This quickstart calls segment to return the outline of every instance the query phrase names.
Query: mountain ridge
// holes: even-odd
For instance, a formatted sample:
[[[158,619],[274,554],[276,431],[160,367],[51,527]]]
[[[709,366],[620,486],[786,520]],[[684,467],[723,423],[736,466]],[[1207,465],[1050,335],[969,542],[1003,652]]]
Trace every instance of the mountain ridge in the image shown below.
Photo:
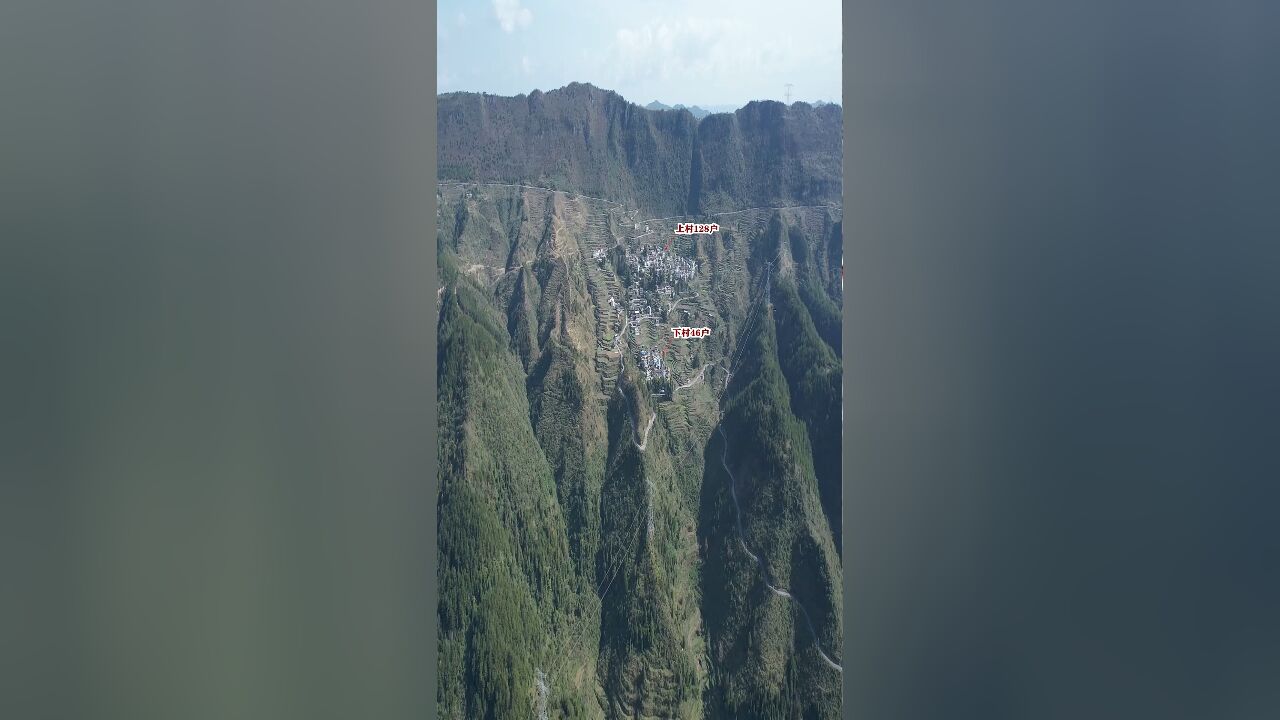
[[[838,531],[838,425],[839,352],[841,205],[824,184],[839,161],[839,113],[759,103],[697,122],[689,111],[650,111],[594,87],[579,85],[560,92],[509,98],[458,94],[444,107],[455,126],[441,131],[456,171],[476,179],[443,179],[437,190],[437,248],[443,289],[438,310],[441,464],[440,489],[440,716],[572,718],[836,718],[840,713],[842,620]],[[672,207],[718,213],[719,232],[701,236],[676,235]],[[712,327],[707,338],[672,340],[677,325]]]
[[[509,96],[457,92],[438,96],[439,179],[447,181],[485,181],[535,185],[611,199],[664,214],[701,214],[751,207],[842,202],[842,111],[838,105],[813,106],[800,102],[753,101],[731,113],[710,114],[699,120],[690,113],[646,109],[610,91],[578,82],[551,91]]]

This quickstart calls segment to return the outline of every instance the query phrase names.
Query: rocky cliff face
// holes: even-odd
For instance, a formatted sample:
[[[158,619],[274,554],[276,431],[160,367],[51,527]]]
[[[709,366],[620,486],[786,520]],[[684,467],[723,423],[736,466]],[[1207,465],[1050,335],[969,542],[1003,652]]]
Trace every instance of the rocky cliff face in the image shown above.
[[[440,312],[440,715],[446,717],[610,718],[835,718],[840,714],[839,397],[840,116],[838,109],[759,103],[697,122],[687,111],[648,111],[586,84],[512,99],[461,93],[441,98],[437,239],[443,287]],[[720,233],[689,237],[671,232],[678,220],[716,220]],[[642,257],[695,270],[676,283],[636,259]],[[676,325],[713,328],[707,339],[668,340]]]
[[[649,110],[628,102],[614,92],[576,83],[556,90],[512,97],[465,93],[444,94],[438,98],[439,172],[441,180],[506,182],[548,187],[621,201],[665,215],[705,213],[747,207],[841,203],[842,115],[838,105],[815,107],[798,102],[788,107],[773,101],[753,102],[733,113],[711,114],[699,121],[685,110]]]

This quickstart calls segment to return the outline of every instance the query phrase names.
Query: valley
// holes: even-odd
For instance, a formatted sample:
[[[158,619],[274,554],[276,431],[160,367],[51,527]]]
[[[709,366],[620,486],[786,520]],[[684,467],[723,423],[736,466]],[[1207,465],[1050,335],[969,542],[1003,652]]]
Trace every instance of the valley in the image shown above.
[[[659,188],[641,174],[623,184],[644,192],[575,192],[526,174],[483,181],[445,179],[437,187],[437,240],[442,286],[439,302],[441,462],[440,493],[440,717],[830,717],[840,716],[842,630],[839,534],[840,343],[838,331],[842,211],[838,200],[771,192],[760,205],[726,204],[672,214],[670,202],[650,202]],[[718,223],[714,234],[676,235],[681,222]],[[675,337],[672,327],[709,328],[707,337]],[[599,102],[565,105],[588,116]]]

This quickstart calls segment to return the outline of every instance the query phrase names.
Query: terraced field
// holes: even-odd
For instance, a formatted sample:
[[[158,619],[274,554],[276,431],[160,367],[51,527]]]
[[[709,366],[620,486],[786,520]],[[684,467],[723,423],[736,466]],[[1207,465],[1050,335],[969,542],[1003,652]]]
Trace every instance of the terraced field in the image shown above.
[[[441,183],[438,190],[440,231],[463,270],[487,292],[507,320],[511,342],[529,376],[530,407],[537,430],[563,399],[549,378],[570,376],[581,379],[589,409],[578,412],[601,426],[600,435],[584,431],[584,453],[599,457],[601,477],[588,478],[587,503],[600,517],[618,517],[600,527],[597,544],[582,548],[583,557],[596,556],[595,571],[583,570],[582,583],[596,590],[584,598],[578,622],[548,639],[551,658],[529,680],[534,706],[555,717],[556,697],[594,695],[607,717],[700,717],[713,665],[703,616],[701,567],[706,555],[698,540],[707,448],[719,423],[730,368],[743,361],[745,344],[766,323],[767,267],[785,273],[792,264],[790,240],[769,237],[779,221],[802,238],[825,238],[840,218],[839,207],[748,208],[705,218],[679,217],[658,218],[604,199],[515,184]],[[696,262],[694,274],[664,290],[662,282],[626,264],[626,257],[644,248],[665,250],[656,257]],[[604,630],[618,611],[629,625],[657,614],[657,641],[648,647],[612,645]],[[676,222],[718,221],[723,229],[715,235],[675,236]],[[710,338],[674,339],[672,326],[710,327]],[[648,377],[640,361],[642,351],[660,359],[665,377]],[[565,507],[578,503],[560,486]],[[634,478],[617,468],[634,463]],[[619,443],[633,447],[631,459]]]

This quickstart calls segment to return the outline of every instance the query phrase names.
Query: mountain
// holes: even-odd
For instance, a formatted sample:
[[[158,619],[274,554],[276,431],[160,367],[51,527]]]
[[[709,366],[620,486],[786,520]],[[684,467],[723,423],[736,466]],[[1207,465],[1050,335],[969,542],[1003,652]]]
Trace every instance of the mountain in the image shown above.
[[[645,718],[834,718],[840,716],[843,623],[839,526],[841,245],[840,110],[762,102],[698,121],[690,113],[640,108],[603,89],[578,84],[517,98],[457,93],[440,96],[437,244],[442,286],[438,302],[440,442],[439,547],[440,717]],[[672,232],[680,221],[718,222],[718,233],[691,236]],[[709,338],[673,338],[671,327],[710,327]]]
[[[754,101],[732,113],[709,115],[700,122],[688,113],[645,110],[615,93],[576,82],[558,90],[508,97],[469,93],[450,93],[438,97],[438,172],[441,180],[503,182],[545,187],[599,197],[654,211],[658,216],[706,214],[745,207],[835,204],[841,203],[842,122],[840,106],[813,107],[800,102],[788,106],[772,101]]]
[[[673,106],[668,106],[656,100],[645,106],[646,109],[655,111],[670,110],[688,110],[695,118],[700,120],[712,112],[697,106],[687,107],[681,104],[677,104]]]

